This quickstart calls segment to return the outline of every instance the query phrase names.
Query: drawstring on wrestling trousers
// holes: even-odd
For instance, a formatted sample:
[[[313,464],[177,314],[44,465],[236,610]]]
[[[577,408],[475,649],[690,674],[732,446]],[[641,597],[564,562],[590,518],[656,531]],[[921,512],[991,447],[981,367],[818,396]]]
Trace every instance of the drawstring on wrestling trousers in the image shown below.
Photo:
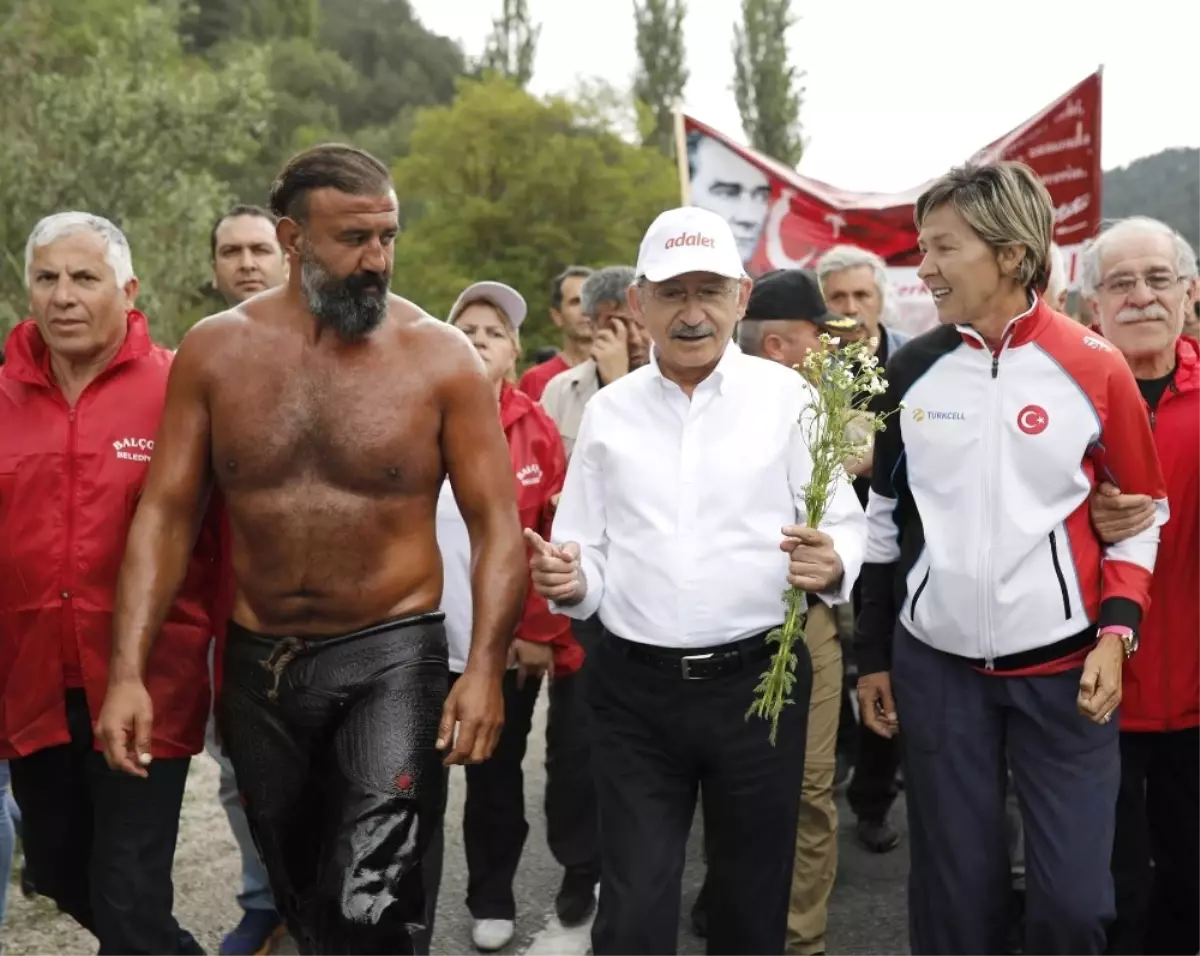
[[[267,658],[260,662],[261,666],[273,675],[273,685],[267,692],[268,700],[277,701],[280,679],[285,668],[300,655],[307,651],[308,645],[304,640],[294,637],[283,637],[278,643]]]

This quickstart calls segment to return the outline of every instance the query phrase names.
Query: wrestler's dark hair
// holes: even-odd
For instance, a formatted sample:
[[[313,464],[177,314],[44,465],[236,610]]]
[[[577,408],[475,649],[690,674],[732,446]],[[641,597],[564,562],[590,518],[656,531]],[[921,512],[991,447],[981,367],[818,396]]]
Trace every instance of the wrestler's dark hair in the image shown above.
[[[221,225],[229,219],[241,216],[248,216],[262,218],[274,225],[278,223],[278,217],[268,210],[260,206],[248,204],[237,204],[230,209],[214,222],[210,235],[210,257],[215,261],[217,233]]]
[[[563,285],[567,279],[575,277],[586,278],[593,274],[593,270],[583,266],[572,265],[556,276],[552,281],[550,302],[551,308],[557,311],[561,309],[563,298]]]
[[[392,188],[390,173],[385,165],[367,152],[344,144],[324,144],[309,149],[291,158],[271,186],[269,197],[269,208],[277,217],[303,221],[307,213],[307,197],[312,190],[331,188],[344,193],[361,196],[383,194]]]

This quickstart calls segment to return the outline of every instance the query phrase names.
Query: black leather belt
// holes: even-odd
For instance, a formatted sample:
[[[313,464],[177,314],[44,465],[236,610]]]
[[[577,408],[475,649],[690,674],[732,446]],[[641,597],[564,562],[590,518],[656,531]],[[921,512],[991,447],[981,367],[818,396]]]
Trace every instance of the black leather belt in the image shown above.
[[[604,640],[629,659],[666,675],[688,680],[709,680],[724,677],[739,672],[749,665],[764,661],[771,656],[777,645],[766,641],[768,631],[731,643],[703,648],[669,648],[630,641],[613,634],[605,629]]]

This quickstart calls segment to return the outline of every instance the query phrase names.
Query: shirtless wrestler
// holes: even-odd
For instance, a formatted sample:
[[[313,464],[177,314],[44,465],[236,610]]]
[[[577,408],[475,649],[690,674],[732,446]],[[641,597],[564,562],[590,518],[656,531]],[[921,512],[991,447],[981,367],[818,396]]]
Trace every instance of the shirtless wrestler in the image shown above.
[[[280,910],[303,953],[407,953],[423,947],[424,905],[420,859],[441,822],[445,796],[442,763],[478,763],[491,755],[503,721],[502,674],[524,595],[525,557],[506,442],[495,412],[495,396],[474,349],[464,335],[388,292],[398,225],[396,197],[386,167],[360,150],[328,144],[293,157],[271,188],[271,206],[290,265],[289,282],[195,325],[178,349],[144,492],[132,525],[116,597],[112,675],[98,729],[111,765],[141,776],[153,713],[144,685],[147,653],[182,578],[210,489],[219,488],[229,515],[236,594],[225,652],[218,722]],[[469,525],[475,616],[467,670],[448,696],[447,647],[439,608],[443,583],[434,522],[439,489],[446,474]]]

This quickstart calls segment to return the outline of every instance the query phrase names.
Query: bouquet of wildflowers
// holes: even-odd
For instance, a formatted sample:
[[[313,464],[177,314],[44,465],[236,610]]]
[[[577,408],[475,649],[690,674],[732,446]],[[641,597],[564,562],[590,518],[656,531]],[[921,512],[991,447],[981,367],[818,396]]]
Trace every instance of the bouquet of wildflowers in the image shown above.
[[[838,481],[851,481],[844,464],[864,458],[872,449],[874,433],[883,429],[886,423],[865,409],[871,397],[884,393],[887,385],[870,341],[853,342],[841,348],[839,339],[822,333],[819,348],[811,351],[798,371],[813,385],[813,399],[800,415],[799,424],[812,461],[811,479],[804,489],[807,528],[819,528]],[[770,741],[775,744],[779,717],[785,705],[790,705],[797,659],[794,651],[795,641],[804,639],[801,620],[806,608],[804,592],[788,587],[783,596],[786,611],[784,625],[769,632],[766,640],[777,645],[768,670],[763,674],[746,717],[757,716],[771,722]]]

